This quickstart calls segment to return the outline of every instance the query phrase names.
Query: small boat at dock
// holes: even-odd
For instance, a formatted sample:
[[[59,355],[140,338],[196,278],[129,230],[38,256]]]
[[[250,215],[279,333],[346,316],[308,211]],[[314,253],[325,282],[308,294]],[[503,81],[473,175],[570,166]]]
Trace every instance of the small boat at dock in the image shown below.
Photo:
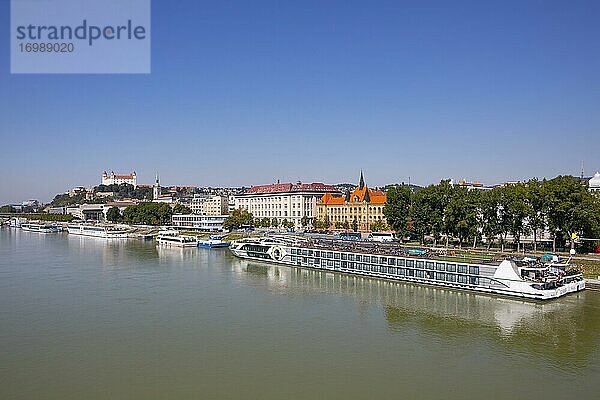
[[[46,224],[40,223],[33,222],[21,224],[21,229],[25,231],[34,232],[44,234],[57,233],[62,230],[57,226],[52,224]]]
[[[158,233],[157,240],[157,246],[176,247],[198,247],[198,239],[194,236],[184,235],[180,235],[178,231],[162,231]]]
[[[111,227],[99,225],[75,224],[70,224],[67,229],[69,234],[72,235],[88,236],[104,238],[109,239],[124,239],[128,237],[127,232],[123,230],[115,229]]]
[[[229,246],[229,242],[222,240],[223,237],[219,235],[212,235],[207,239],[202,239],[198,240],[198,246],[208,248],[218,248],[227,247]]]

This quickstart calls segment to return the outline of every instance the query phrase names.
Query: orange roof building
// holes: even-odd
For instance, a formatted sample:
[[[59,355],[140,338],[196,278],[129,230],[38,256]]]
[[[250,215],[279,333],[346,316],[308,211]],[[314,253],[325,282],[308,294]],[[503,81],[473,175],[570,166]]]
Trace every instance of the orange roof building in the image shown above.
[[[330,222],[331,227],[341,229],[349,229],[356,225],[357,229],[361,231],[371,231],[374,226],[380,228],[386,225],[385,217],[383,213],[383,209],[387,201],[386,193],[380,190],[375,190],[368,188],[364,181],[362,170],[358,187],[351,192],[349,191],[342,196],[331,193],[325,193],[317,204],[317,219]]]

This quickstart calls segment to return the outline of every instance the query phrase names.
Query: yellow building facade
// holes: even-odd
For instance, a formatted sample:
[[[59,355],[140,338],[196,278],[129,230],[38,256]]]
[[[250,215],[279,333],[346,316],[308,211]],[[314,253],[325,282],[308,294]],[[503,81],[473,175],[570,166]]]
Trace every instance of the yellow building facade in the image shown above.
[[[366,232],[374,230],[373,227],[379,227],[386,222],[383,210],[387,200],[386,194],[380,190],[372,190],[366,186],[362,172],[361,174],[358,188],[341,196],[330,193],[325,193],[317,204],[317,219],[321,221],[330,221],[330,228],[334,228],[343,224],[347,227],[351,228],[355,223],[359,231]]]

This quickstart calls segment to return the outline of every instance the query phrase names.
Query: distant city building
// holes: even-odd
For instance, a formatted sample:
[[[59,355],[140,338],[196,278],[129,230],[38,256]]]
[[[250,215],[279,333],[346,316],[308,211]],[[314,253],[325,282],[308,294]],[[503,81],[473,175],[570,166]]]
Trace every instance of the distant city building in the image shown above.
[[[115,184],[119,185],[124,183],[132,185],[135,189],[137,186],[137,177],[135,171],[128,175],[116,175],[113,170],[108,175],[106,171],[103,171],[101,181],[102,185],[110,185]]]
[[[337,223],[346,224],[350,228],[356,222],[358,230],[366,232],[370,231],[373,224],[377,222],[386,222],[383,210],[387,200],[387,196],[382,190],[372,190],[365,185],[363,174],[361,173],[358,187],[351,192],[346,190],[346,194],[341,196],[335,193],[325,193],[317,204],[317,217],[320,221],[328,218],[333,227]]]
[[[67,207],[47,207],[46,212],[48,212],[50,214],[66,214],[67,212]]]
[[[31,199],[29,200],[23,201],[21,205],[24,207],[31,207],[36,208],[40,206],[39,200]]]
[[[83,204],[76,206],[68,206],[66,209],[66,214],[70,214],[76,219],[88,221],[105,221],[105,204]]]
[[[68,193],[70,197],[73,197],[80,194],[86,194],[88,190],[86,187],[82,186],[79,186],[72,188]]]
[[[600,172],[596,172],[592,178],[588,181],[588,187],[590,192],[592,192],[600,194]]]
[[[106,216],[109,209],[116,206],[122,214],[125,209],[130,206],[136,205],[140,202],[136,200],[125,200],[123,201],[115,201],[102,204],[83,204],[74,206],[60,207],[51,207],[48,212],[54,214],[68,214],[73,215],[74,218],[89,221],[97,221],[101,222],[106,220]]]
[[[296,228],[302,227],[302,218],[306,217],[312,222],[316,215],[316,206],[317,202],[325,193],[330,192],[340,193],[333,186],[320,183],[315,183],[305,184],[298,181],[296,184],[288,183],[279,183],[275,184],[254,186],[242,193],[234,196],[235,207],[248,210],[256,219],[269,218],[276,218],[281,224],[285,218],[288,222],[293,222]]]
[[[470,182],[464,179],[459,179],[458,182],[454,183],[452,179],[450,183],[455,186],[467,188],[469,190],[478,190],[485,191],[490,190],[493,188],[484,186],[480,181],[474,181]]]
[[[189,204],[193,214],[204,215],[227,215],[229,212],[229,204],[228,197],[224,196],[216,195],[195,195],[191,200]]]
[[[186,230],[211,231],[221,231],[223,228],[223,224],[228,216],[226,215],[216,216],[212,215],[182,214],[176,214],[172,216],[172,224],[174,228],[178,228]]]
[[[232,211],[235,210],[236,206],[236,202],[235,195],[229,195],[228,198],[228,214],[231,214]]]

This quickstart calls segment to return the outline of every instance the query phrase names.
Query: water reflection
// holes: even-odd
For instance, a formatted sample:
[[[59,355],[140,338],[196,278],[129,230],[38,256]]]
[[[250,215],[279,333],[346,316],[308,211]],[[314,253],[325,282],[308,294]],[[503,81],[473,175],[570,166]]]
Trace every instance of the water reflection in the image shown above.
[[[416,328],[423,333],[447,337],[460,337],[492,340],[514,351],[522,351],[541,356],[565,368],[575,365],[582,366],[589,362],[599,347],[600,337],[600,293],[587,291],[549,302],[539,302],[483,295],[475,293],[455,291],[437,288],[306,269],[276,266],[249,261],[233,259],[231,264],[241,282],[263,280],[270,291],[276,291],[284,295],[303,295],[312,296],[318,294],[341,296],[358,303],[372,304],[381,309],[391,332],[403,333],[410,328]]]

